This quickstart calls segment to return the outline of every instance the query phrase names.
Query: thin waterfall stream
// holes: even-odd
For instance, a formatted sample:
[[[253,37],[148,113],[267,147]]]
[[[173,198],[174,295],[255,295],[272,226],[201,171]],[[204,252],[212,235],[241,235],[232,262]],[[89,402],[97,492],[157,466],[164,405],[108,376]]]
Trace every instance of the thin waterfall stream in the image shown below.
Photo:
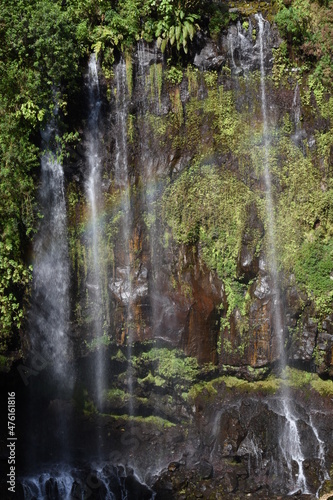
[[[41,159],[41,181],[39,191],[40,210],[43,215],[39,227],[34,244],[34,253],[32,295],[31,307],[29,315],[29,322],[31,345],[31,350],[47,370],[55,385],[57,394],[68,400],[72,397],[74,374],[71,362],[72,358],[72,344],[70,338],[70,310],[69,303],[70,269],[67,236],[67,216],[65,196],[65,183],[63,167],[59,157],[59,152],[56,137],[58,133],[56,122],[56,112],[53,118],[41,134],[43,143],[43,153]],[[69,438],[69,422],[71,417],[68,412],[58,414],[53,425],[56,434],[58,453],[66,461],[70,453],[68,446]],[[29,385],[30,395],[29,419],[33,421],[36,416],[35,404],[39,397],[38,381]],[[38,453],[32,443],[28,451],[30,459],[37,460]],[[40,453],[45,458],[48,454],[47,446],[43,442]]]
[[[121,295],[125,307],[124,328],[127,335],[127,356],[128,360],[127,381],[129,397],[129,415],[133,415],[133,379],[131,363],[132,353],[132,328],[133,314],[131,244],[131,237],[132,219],[131,210],[130,187],[128,167],[127,121],[128,113],[128,96],[126,68],[126,61],[122,58],[115,68],[116,90],[116,103],[115,108],[116,115],[115,156],[115,186],[120,190],[121,200],[121,207],[123,214],[119,240],[123,250],[122,252],[123,258],[122,266],[118,270],[122,275],[117,277],[120,279]]]
[[[261,99],[263,130],[263,162],[267,219],[268,253],[272,283],[273,307],[273,324],[277,342],[277,355],[279,362],[280,369],[284,377],[287,364],[284,343],[284,324],[279,282],[278,267],[275,242],[276,232],[276,228],[269,156],[270,140],[269,125],[267,113],[266,91],[265,80],[264,39],[265,21],[260,13],[256,17],[258,21],[259,32],[258,37],[260,61]],[[284,427],[281,431],[280,440],[280,445],[282,454],[287,463],[290,475],[291,492],[300,490],[304,493],[308,493],[308,489],[303,467],[304,457],[302,451],[301,441],[297,425],[297,418],[294,417],[290,405],[290,395],[287,384],[283,384],[282,401],[283,412],[286,420]],[[298,466],[298,472],[293,480],[292,462],[296,462]]]
[[[100,250],[101,244],[101,234],[102,230],[101,225],[100,213],[102,209],[101,194],[101,164],[100,145],[99,126],[101,102],[99,86],[97,61],[94,52],[90,57],[88,67],[89,110],[87,137],[87,144],[88,176],[85,184],[86,190],[86,194],[90,210],[90,233],[88,243],[88,248],[90,251],[92,265],[88,272],[87,282],[89,306],[94,331],[93,335],[97,342],[96,376],[96,386],[98,407],[101,407],[104,387],[105,389],[105,379],[102,345],[97,345],[102,342],[103,334],[103,286],[101,273],[102,269]]]
[[[55,138],[57,131],[54,119],[42,133],[44,152],[41,159],[41,181],[39,193],[41,210],[43,215],[34,244],[34,264],[32,298],[32,305],[30,313],[30,326],[32,346],[32,350],[43,356],[47,363],[50,363],[56,376],[64,381],[68,382],[71,347],[68,334],[69,330],[69,263],[67,237],[67,219],[63,168],[59,159]]]

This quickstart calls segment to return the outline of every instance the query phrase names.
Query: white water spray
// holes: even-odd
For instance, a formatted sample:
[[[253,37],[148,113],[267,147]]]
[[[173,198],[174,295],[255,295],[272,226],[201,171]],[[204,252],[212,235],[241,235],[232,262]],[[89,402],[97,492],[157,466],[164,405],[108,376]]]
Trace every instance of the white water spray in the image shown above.
[[[64,175],[61,163],[57,156],[57,147],[54,143],[57,132],[54,123],[50,123],[42,135],[44,146],[44,151],[41,161],[41,183],[39,193],[40,204],[43,217],[34,244],[35,257],[34,262],[32,297],[32,305],[30,313],[30,331],[32,349],[44,358],[46,362],[50,364],[58,379],[63,381],[67,386],[70,379],[69,361],[71,354],[71,348],[68,335],[69,325],[69,264],[67,238],[67,220],[64,185]]]
[[[128,109],[126,66],[125,62],[122,58],[115,69],[116,87],[116,130],[115,145],[116,149],[115,170],[115,186],[122,190],[122,195],[121,206],[123,214],[123,220],[120,232],[120,240],[122,244],[123,264],[123,268],[119,270],[121,274],[119,282],[122,289],[121,295],[124,303],[127,309],[126,314],[127,345],[128,365],[128,371],[127,375],[128,383],[128,390],[130,395],[129,402],[129,414],[133,416],[133,378],[131,366],[132,348],[132,329],[133,315],[132,292],[131,259],[130,237],[132,222],[130,198],[130,187],[128,167],[127,123]],[[112,285],[116,286],[117,282]]]
[[[90,210],[90,226],[91,230],[87,244],[90,255],[92,264],[87,277],[87,285],[89,301],[90,315],[92,318],[93,334],[97,343],[97,363],[96,382],[97,400],[99,407],[102,403],[103,395],[105,380],[102,346],[98,345],[102,341],[103,333],[103,286],[101,272],[101,258],[100,251],[102,230],[99,215],[102,207],[101,194],[102,189],[101,180],[101,158],[100,149],[99,126],[101,103],[98,75],[97,61],[95,54],[91,54],[89,61],[88,68],[89,110],[87,138],[87,150],[86,154],[88,163],[88,177],[85,183],[85,188]]]
[[[259,29],[258,38],[260,61],[261,91],[262,118],[263,120],[263,160],[267,221],[267,231],[270,268],[272,284],[273,308],[273,322],[275,335],[277,343],[277,353],[281,371],[285,370],[286,364],[286,359],[284,345],[284,340],[283,317],[281,303],[277,261],[275,242],[275,227],[276,229],[273,201],[272,184],[269,161],[269,149],[270,143],[266,96],[265,79],[264,40],[265,26],[265,22],[261,14],[256,14]],[[297,426],[297,418],[292,414],[289,401],[290,397],[288,386],[284,384],[282,404],[286,421],[280,436],[280,448],[289,470],[290,480],[295,491],[300,490],[304,493],[308,492],[306,481],[303,468],[304,457],[302,451],[299,433]],[[293,478],[292,469],[292,462],[296,462],[298,466],[298,473],[296,476],[296,483]]]

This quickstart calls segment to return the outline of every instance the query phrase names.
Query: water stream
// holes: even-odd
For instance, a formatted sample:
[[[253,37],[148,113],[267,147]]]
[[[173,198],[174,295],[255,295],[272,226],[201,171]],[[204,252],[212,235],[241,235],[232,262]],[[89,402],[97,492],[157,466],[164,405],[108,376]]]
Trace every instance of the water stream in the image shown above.
[[[30,336],[32,343],[32,350],[42,356],[47,363],[51,365],[56,377],[68,382],[69,372],[69,366],[68,361],[71,355],[71,347],[68,334],[69,322],[69,265],[67,235],[67,218],[64,185],[64,172],[60,161],[57,156],[57,147],[54,142],[57,131],[54,120],[42,133],[43,146],[44,151],[41,161],[41,183],[39,191],[39,196],[42,218],[34,244],[34,263],[32,297],[32,306],[30,312]]]
[[[46,499],[59,500],[87,500],[87,498],[105,500],[126,500],[129,498],[142,498],[146,499],[154,498],[153,492],[147,487],[141,485],[135,475],[126,474],[126,469],[102,463],[101,465],[92,467],[88,465],[85,467],[54,466],[50,472],[37,474],[23,478],[21,482],[23,497],[26,500],[42,500]],[[141,489],[142,497],[139,494]]]
[[[116,124],[115,147],[116,152],[115,165],[115,185],[121,192],[121,209],[123,214],[121,227],[119,236],[119,240],[121,247],[122,262],[118,269],[118,284],[121,290],[121,296],[125,309],[124,327],[127,334],[127,355],[128,359],[127,382],[129,396],[129,415],[134,415],[133,404],[133,378],[131,366],[132,350],[133,297],[132,290],[131,235],[132,221],[128,159],[127,129],[128,107],[129,102],[128,95],[126,68],[126,62],[121,58],[115,69],[116,91]]]
[[[85,189],[90,211],[89,218],[89,224],[90,230],[87,243],[88,251],[91,256],[91,266],[89,267],[86,286],[87,286],[90,315],[92,319],[93,335],[97,343],[96,373],[95,374],[96,382],[97,402],[99,407],[101,407],[105,382],[105,370],[103,358],[102,346],[97,344],[101,342],[103,335],[103,298],[102,294],[103,286],[101,272],[102,268],[100,252],[102,228],[99,214],[102,208],[101,191],[102,193],[101,176],[101,163],[100,144],[99,125],[101,104],[101,100],[99,86],[97,62],[95,54],[91,54],[89,61],[88,68],[89,112],[86,143],[87,145],[86,152],[88,167],[87,178],[85,184]]]
[[[267,257],[269,258],[272,287],[273,307],[273,323],[276,341],[277,341],[277,355],[281,372],[283,375],[287,364],[284,343],[284,326],[283,313],[281,301],[277,259],[275,241],[276,227],[274,209],[273,192],[269,157],[270,139],[268,115],[267,110],[265,76],[265,28],[266,22],[260,13],[256,17],[259,29],[258,38],[260,61],[261,99],[263,131],[263,163],[267,220],[267,240],[268,246]],[[289,402],[290,396],[287,384],[283,384],[283,407],[285,419],[284,428],[281,430],[279,444],[281,449],[282,455],[286,461],[290,477],[290,482],[294,491],[300,490],[304,493],[308,492],[306,480],[303,467],[304,458],[296,419],[291,410]],[[293,479],[293,462],[297,462],[298,472]]]
[[[67,218],[65,197],[64,174],[62,165],[58,155],[56,114],[42,133],[43,153],[41,160],[41,181],[39,191],[39,201],[42,217],[34,243],[33,282],[32,289],[31,308],[29,314],[29,324],[31,344],[31,350],[46,369],[56,388],[56,394],[61,394],[64,399],[70,399],[72,394],[74,375],[71,362],[72,356],[72,345],[70,339],[69,319],[70,315],[69,287],[70,271],[67,236]],[[59,413],[53,424],[57,440],[58,451],[65,460],[68,455],[68,416],[64,413]],[[28,380],[30,397],[27,417],[28,423],[33,423],[36,416],[35,405],[39,398],[39,383],[38,372],[34,372],[36,376]],[[30,461],[37,460],[39,456],[32,441],[26,451]],[[47,452],[47,443],[42,443],[41,453]]]

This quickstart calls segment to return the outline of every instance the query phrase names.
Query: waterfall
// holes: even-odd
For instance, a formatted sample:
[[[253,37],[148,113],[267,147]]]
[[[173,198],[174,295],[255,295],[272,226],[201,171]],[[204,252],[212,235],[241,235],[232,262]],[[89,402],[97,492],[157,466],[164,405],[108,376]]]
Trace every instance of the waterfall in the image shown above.
[[[130,482],[126,475],[126,471],[108,464],[102,464],[91,469],[86,467],[78,468],[65,466],[52,468],[50,472],[37,474],[25,477],[20,480],[21,489],[24,500],[35,500],[56,499],[67,500],[95,498],[106,500],[111,500],[131,498],[140,498],[140,491],[143,499],[154,498],[153,492],[146,486],[140,483],[134,475],[130,477]]]
[[[257,15],[259,27],[258,41],[260,53],[260,69],[261,91],[261,101],[263,128],[263,162],[265,189],[267,221],[267,228],[270,268],[272,283],[272,292],[274,303],[274,328],[277,340],[278,356],[280,360],[280,365],[283,370],[286,364],[284,345],[284,339],[283,316],[281,306],[281,302],[275,240],[275,235],[276,229],[272,189],[272,184],[269,161],[269,152],[270,142],[267,112],[265,81],[264,43],[264,36],[265,22],[261,15]]]
[[[140,162],[142,166],[142,171],[145,179],[144,184],[144,193],[146,209],[146,220],[149,243],[150,269],[149,282],[149,290],[151,311],[150,316],[150,323],[154,338],[156,338],[157,322],[156,302],[158,295],[158,291],[156,285],[156,281],[158,268],[157,251],[158,247],[157,236],[156,205],[157,188],[154,167],[154,163],[155,159],[151,149],[149,133],[149,127],[147,127],[147,115],[150,110],[155,116],[159,111],[159,103],[158,72],[157,66],[158,62],[158,55],[156,43],[153,50],[143,42],[139,42],[137,54],[138,62],[138,72],[140,76],[140,91],[144,98],[141,102],[140,113]]]
[[[121,244],[122,262],[122,267],[117,268],[118,276],[112,286],[121,288],[120,294],[126,309],[125,314],[125,330],[127,333],[127,352],[128,360],[127,383],[130,396],[129,401],[129,414],[133,416],[133,378],[131,364],[133,336],[132,338],[133,307],[131,259],[131,235],[132,221],[128,164],[127,124],[128,112],[128,105],[126,67],[125,61],[121,58],[115,69],[116,89],[116,125],[115,148],[116,153],[115,162],[115,184],[117,188],[121,190],[121,207],[123,214],[123,219],[119,236],[119,240]]]
[[[286,366],[286,358],[284,344],[284,330],[277,261],[275,242],[275,235],[276,229],[269,158],[270,137],[267,110],[265,79],[264,40],[265,22],[261,14],[256,14],[259,29],[258,38],[260,61],[261,101],[263,128],[263,161],[267,222],[267,229],[270,269],[272,284],[273,308],[273,322],[274,330],[277,342],[277,353],[281,371],[285,370]],[[284,428],[281,433],[279,442],[282,454],[287,464],[289,472],[292,488],[296,491],[300,489],[304,493],[308,492],[306,481],[303,468],[304,457],[302,451],[301,443],[297,425],[297,420],[291,411],[289,400],[290,396],[288,388],[284,383],[283,396],[283,411],[285,419]],[[296,476],[296,482],[293,478],[292,463],[296,462],[298,466],[298,473]]]
[[[311,427],[317,441],[318,445],[318,453],[317,451],[318,458],[320,462],[320,473],[321,471],[320,478],[320,485],[317,490],[316,495],[318,497],[321,489],[325,481],[330,479],[326,466],[326,462],[325,445],[324,441],[320,438],[318,431],[312,420],[312,416],[310,414],[309,423],[310,427]]]
[[[58,156],[56,115],[41,134],[43,151],[41,159],[41,179],[39,191],[39,201],[42,217],[34,243],[33,283],[32,287],[31,308],[29,314],[29,327],[31,346],[31,350],[43,363],[47,368],[48,378],[52,382],[55,393],[55,399],[61,393],[65,399],[71,397],[72,393],[74,373],[71,367],[72,347],[69,336],[69,322],[70,316],[69,283],[70,271],[67,236],[67,220],[65,196],[63,167]],[[67,456],[69,451],[67,447],[69,437],[68,428],[68,416],[64,413],[59,413],[53,425],[54,431],[57,436],[57,452],[63,457]],[[26,416],[29,425],[33,425],[36,416],[35,407],[40,397],[40,383],[42,374],[30,382],[30,406]],[[30,462],[34,462],[40,458],[34,443],[30,443],[26,451]],[[42,439],[38,445],[43,454],[48,446]]]
[[[309,493],[308,490],[303,466],[304,458],[302,451],[301,441],[297,425],[297,418],[292,414],[289,401],[286,396],[285,396],[282,402],[283,408],[283,414],[286,420],[281,434],[279,443],[282,454],[286,462],[289,472],[290,480],[293,490],[290,494],[295,493],[300,490],[304,493]],[[293,478],[293,472],[292,468],[293,462],[296,462],[298,467],[298,472],[296,476],[296,482]]]
[[[32,304],[30,312],[30,334],[32,351],[43,357],[46,363],[50,364],[57,379],[62,381],[68,385],[70,373],[68,361],[71,355],[71,347],[69,339],[69,263],[67,237],[67,222],[64,183],[64,174],[62,166],[57,154],[57,148],[54,143],[57,132],[54,119],[42,133],[43,147],[44,152],[41,159],[41,183],[39,191],[39,198],[42,217],[34,245],[34,263],[32,297]]]
[[[89,110],[86,153],[88,165],[88,176],[85,183],[85,189],[90,211],[90,233],[88,237],[87,245],[91,255],[91,266],[88,272],[86,286],[87,286],[90,315],[92,319],[93,333],[97,343],[96,380],[97,402],[101,407],[105,380],[102,345],[103,331],[103,285],[101,273],[102,269],[100,250],[102,229],[99,217],[102,207],[101,193],[102,189],[101,176],[101,162],[99,128],[101,101],[98,76],[98,71],[97,62],[95,54],[91,54],[89,61],[88,68]]]

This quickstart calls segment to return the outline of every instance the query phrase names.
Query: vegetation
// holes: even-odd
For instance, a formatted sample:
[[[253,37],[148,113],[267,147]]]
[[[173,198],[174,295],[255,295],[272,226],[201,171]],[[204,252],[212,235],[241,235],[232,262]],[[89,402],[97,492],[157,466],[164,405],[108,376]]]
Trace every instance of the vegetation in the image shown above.
[[[289,50],[291,55],[298,58],[301,62],[306,63],[312,70],[316,80],[324,84],[327,88],[331,88],[332,83],[333,27],[333,9],[331,0],[324,1],[318,0],[312,2],[308,0],[293,0],[285,7],[281,1],[278,12],[275,17],[275,20],[283,37],[288,41]]]
[[[253,382],[249,382],[233,376],[224,376],[216,378],[208,382],[202,381],[192,386],[186,396],[186,400],[193,404],[198,397],[207,399],[207,401],[213,398],[218,394],[218,390],[226,389],[231,391],[236,390],[243,393],[275,394],[278,393],[282,386],[285,384],[294,389],[299,389],[318,392],[321,396],[333,396],[333,382],[330,380],[323,380],[316,374],[294,369],[286,368],[285,378],[278,378],[272,375],[268,376],[265,380]]]
[[[228,171],[219,169],[214,165],[202,165],[198,162],[186,171],[165,191],[163,205],[163,214],[172,229],[174,237],[179,244],[200,244],[203,258],[210,269],[215,269],[225,285],[229,300],[229,315],[235,307],[244,308],[244,287],[237,279],[237,259],[240,249],[242,235],[246,219],[247,205],[251,200],[252,196],[247,187]]]
[[[197,360],[191,357],[187,357],[180,351],[175,349],[159,348],[153,348],[147,352],[142,354],[140,358],[133,358],[132,361],[133,365],[138,367],[142,364],[146,366],[147,364],[151,363],[153,367],[154,377],[149,373],[147,381],[156,381],[156,385],[162,385],[164,380],[170,382],[180,380],[184,383],[193,381],[199,373],[199,366]]]
[[[237,309],[243,319],[250,308],[249,282],[239,273],[238,260],[245,232],[254,256],[267,247],[266,237],[258,231],[247,227],[250,207],[254,207],[263,226],[267,224],[260,181],[262,158],[262,129],[260,105],[251,96],[257,95],[260,76],[257,71],[245,78],[238,77],[238,87],[231,90],[229,70],[200,72],[188,64],[191,44],[198,30],[217,38],[220,31],[232,20],[240,17],[244,29],[248,29],[247,6],[240,7],[240,13],[230,13],[225,5],[205,0],[123,0],[118,2],[81,0],[10,0],[3,3],[0,13],[0,300],[0,352],[19,347],[18,336],[23,327],[31,280],[30,245],[41,217],[36,200],[38,169],[42,148],[40,132],[55,114],[59,131],[58,146],[63,155],[68,149],[68,141],[77,141],[78,136],[67,116],[77,97],[88,53],[93,49],[98,54],[106,77],[112,79],[112,64],[119,51],[126,53],[127,77],[133,78],[131,51],[136,40],[157,41],[167,53],[167,70],[160,64],[150,68],[151,92],[156,85],[160,105],[162,90],[171,103],[168,114],[146,114],[145,121],[156,144],[188,159],[188,163],[173,171],[160,200],[156,201],[156,212],[164,226],[164,244],[197,249],[203,262],[223,280],[228,305],[223,312],[222,327],[228,327],[231,313]],[[313,131],[314,147],[295,141],[296,128],[290,112],[282,116],[278,130],[271,130],[270,163],[277,230],[276,238],[279,269],[286,274],[294,273],[297,286],[314,302],[318,321],[331,312],[333,295],[332,265],[333,243],[332,182],[331,178],[333,98],[329,98],[332,79],[332,1],[293,0],[288,4],[277,1],[275,21],[285,41],[276,49],[272,80],[267,79],[267,88],[274,84],[280,90],[298,82],[304,114],[303,119]],[[84,246],[87,211],[78,185],[73,180],[67,187],[70,253],[78,289],[90,266],[90,258]],[[113,265],[115,241],[123,218],[119,192],[112,188],[105,194],[105,212],[100,216],[106,229],[101,251],[103,274]],[[161,349],[156,360],[152,352],[143,359],[153,365],[151,376],[159,383],[176,378],[176,373],[187,382],[195,379],[198,367],[178,354],[169,355]],[[128,119],[129,143],[134,155],[140,120],[130,114]],[[189,295],[178,268],[172,275],[173,284]],[[80,325],[90,322],[79,304],[75,311],[75,320]],[[108,301],[108,282],[104,279],[103,298]],[[188,88],[188,98],[185,105],[180,89]],[[246,91],[248,97],[239,105],[239,95]],[[248,330],[247,322],[241,322],[239,329]],[[92,349],[99,347],[95,341],[86,345]],[[232,350],[233,346],[226,341],[223,348]],[[110,341],[105,334],[100,341],[106,344]],[[130,93],[134,81],[128,82]]]

